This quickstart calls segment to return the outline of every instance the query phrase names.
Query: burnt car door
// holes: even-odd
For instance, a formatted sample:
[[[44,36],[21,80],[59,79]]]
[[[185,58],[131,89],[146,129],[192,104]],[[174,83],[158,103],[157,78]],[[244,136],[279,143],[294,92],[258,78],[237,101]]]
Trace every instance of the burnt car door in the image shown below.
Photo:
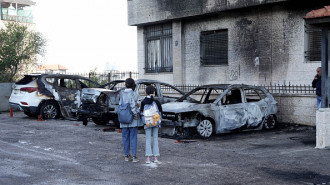
[[[246,107],[244,102],[243,101],[243,94],[240,88],[233,88],[226,90],[222,96],[220,96],[222,100],[218,102],[219,108],[219,112],[220,112],[218,120],[220,120],[219,124],[216,128],[216,133],[221,133],[230,132],[230,131],[243,129],[246,127],[247,113]]]
[[[268,103],[265,101],[266,95],[264,92],[256,88],[245,88],[243,89],[247,110],[247,124],[248,128],[254,128],[259,127],[262,122],[262,120],[265,116],[267,112],[268,108]]]
[[[76,116],[77,109],[78,109],[81,103],[80,98],[81,94],[80,85],[78,79],[72,78],[67,78],[63,77],[62,79],[61,77],[57,79],[56,93],[57,92],[59,96],[59,103],[61,107],[61,111],[63,116],[66,118],[75,118]]]

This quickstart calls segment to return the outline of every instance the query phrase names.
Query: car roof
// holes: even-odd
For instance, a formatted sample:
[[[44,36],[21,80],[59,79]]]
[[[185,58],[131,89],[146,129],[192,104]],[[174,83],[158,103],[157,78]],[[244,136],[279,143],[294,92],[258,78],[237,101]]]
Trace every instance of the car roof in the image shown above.
[[[31,74],[26,74],[23,76],[33,76],[37,77],[45,74],[37,73],[29,73]]]
[[[209,85],[204,85],[196,87],[197,88],[217,88],[226,89],[231,87],[235,87],[240,88],[238,87],[249,88],[264,88],[260,86],[251,85],[243,84],[207,84]]]

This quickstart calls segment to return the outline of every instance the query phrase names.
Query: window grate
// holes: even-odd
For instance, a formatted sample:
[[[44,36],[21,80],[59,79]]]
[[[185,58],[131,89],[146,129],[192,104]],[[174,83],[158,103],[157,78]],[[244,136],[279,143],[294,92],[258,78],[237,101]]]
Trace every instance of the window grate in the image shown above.
[[[321,47],[322,33],[321,29],[314,27],[309,25],[305,27],[305,31],[307,36],[307,46],[305,52],[305,58],[310,61],[321,61]]]
[[[145,33],[144,31],[146,43],[146,56],[145,73],[171,72],[173,71],[172,48],[172,26],[171,23],[155,25],[145,27]]]
[[[200,39],[201,47],[201,64],[204,65],[215,65],[228,64],[228,30],[214,30],[216,31],[212,31],[202,32],[201,35]]]

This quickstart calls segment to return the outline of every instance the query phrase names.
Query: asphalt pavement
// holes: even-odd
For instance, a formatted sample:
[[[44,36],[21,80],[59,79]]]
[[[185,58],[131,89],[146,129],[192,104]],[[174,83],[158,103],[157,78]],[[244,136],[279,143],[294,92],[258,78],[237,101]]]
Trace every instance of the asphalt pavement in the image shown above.
[[[266,185],[292,185],[330,184],[330,149],[315,149],[315,128],[302,126],[281,124],[278,128],[270,131],[255,131],[217,135],[207,139],[201,139],[197,137],[181,138],[159,137],[160,153],[160,163],[146,164],[144,155],[145,147],[145,136],[142,129],[138,135],[138,155],[140,163],[124,162],[121,135],[118,130],[107,126],[98,126],[91,122],[87,126],[83,126],[82,122],[65,120],[53,120],[39,121],[35,118],[29,118],[21,112],[15,112],[12,118],[8,112],[1,112],[0,117],[0,185],[11,185],[34,184],[38,185],[59,184],[81,185],[102,184],[134,185],[163,184],[169,185],[184,184],[194,185],[205,184],[224,184],[237,185],[241,184]]]

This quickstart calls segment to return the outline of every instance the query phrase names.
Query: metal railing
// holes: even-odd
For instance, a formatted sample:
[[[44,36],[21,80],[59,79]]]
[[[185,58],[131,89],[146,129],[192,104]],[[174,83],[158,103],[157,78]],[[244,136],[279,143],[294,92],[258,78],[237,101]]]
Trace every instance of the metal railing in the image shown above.
[[[28,23],[33,23],[33,17],[24,16],[20,16],[10,15],[2,14],[2,20],[11,21],[19,22]]]
[[[310,85],[294,85],[289,82],[289,84],[273,84],[271,83],[267,85],[263,84],[262,85],[258,84],[253,84],[256,86],[261,86],[267,89],[270,93],[287,94],[297,94],[310,95],[314,95],[315,93],[315,88],[314,88]],[[78,75],[86,77],[98,82],[98,83],[102,84],[115,80],[124,80],[128,78],[138,79],[138,72],[134,72],[130,71],[123,72],[117,71],[112,71],[114,72],[100,73],[91,72],[89,73],[65,73],[67,74],[74,75]],[[201,85],[193,84],[182,84],[180,85],[173,85],[184,92],[188,92],[197,87]]]
[[[288,85],[284,84],[280,85],[281,84],[273,84],[271,83],[267,85],[255,85],[257,86],[261,86],[267,89],[270,93],[289,94],[304,94],[308,95],[315,94],[315,89],[310,85],[293,85],[289,83]],[[188,92],[197,87],[201,85],[196,85],[186,84],[184,85],[175,85],[176,87],[185,92]]]
[[[138,72],[127,71],[123,72],[117,71],[112,71],[114,72],[96,73],[98,72],[80,73],[67,73],[65,74],[73,75],[77,75],[92,79],[93,80],[101,84],[102,84],[115,80],[124,80],[127,78],[139,79],[138,78]]]

